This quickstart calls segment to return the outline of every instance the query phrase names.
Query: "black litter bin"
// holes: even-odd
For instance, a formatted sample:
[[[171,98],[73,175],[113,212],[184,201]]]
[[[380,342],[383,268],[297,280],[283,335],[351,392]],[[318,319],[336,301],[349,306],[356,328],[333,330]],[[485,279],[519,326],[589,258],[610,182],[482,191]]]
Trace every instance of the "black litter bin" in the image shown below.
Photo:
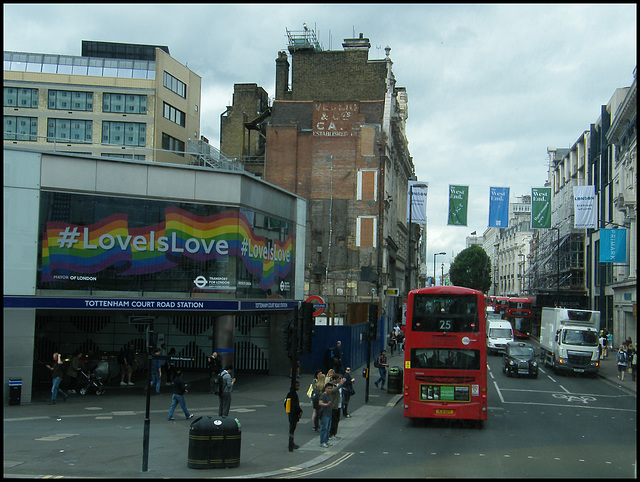
[[[399,367],[389,367],[388,382],[388,387],[387,392],[390,394],[397,394],[402,393],[403,383],[403,370]]]
[[[21,396],[22,378],[9,378],[9,405],[20,405]]]
[[[241,425],[237,418],[203,416],[194,420],[190,426],[189,436],[188,467],[193,469],[226,468],[238,467],[240,462],[241,434]]]

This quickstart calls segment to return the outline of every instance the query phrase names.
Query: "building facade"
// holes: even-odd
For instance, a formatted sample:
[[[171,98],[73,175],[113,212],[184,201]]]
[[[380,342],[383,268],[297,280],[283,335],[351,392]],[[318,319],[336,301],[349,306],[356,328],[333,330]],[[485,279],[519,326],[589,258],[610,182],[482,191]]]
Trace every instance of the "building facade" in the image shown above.
[[[201,77],[170,56],[168,47],[83,41],[83,56],[77,56],[4,51],[4,146],[24,146],[45,151],[67,152],[85,155],[187,164],[191,163],[191,156],[186,154],[189,139],[200,139]]]
[[[23,380],[22,401],[28,403],[37,384],[50,385],[50,375],[40,362],[48,362],[55,351],[68,356],[81,352],[108,366],[108,377],[118,377],[117,353],[130,344],[146,358],[151,340],[148,329],[186,360],[181,366],[188,370],[206,370],[206,357],[216,350],[239,371],[287,375],[291,363],[281,348],[282,326],[289,322],[303,295],[307,201],[242,171],[120,159],[4,147],[4,206],[3,314],[5,403],[8,399],[7,379],[19,377]]]
[[[388,47],[384,59],[368,60],[370,42],[361,34],[357,39],[344,39],[343,50],[323,51],[308,30],[299,34],[289,32],[289,54],[280,51],[276,60],[276,92],[266,130],[265,179],[308,200],[305,276],[305,294],[323,297],[328,305],[329,317],[347,319],[352,304],[379,301],[392,319],[398,310],[398,297],[387,298],[382,294],[388,289],[395,289],[394,293],[405,294],[409,287],[417,287],[420,228],[415,224],[410,243],[406,215],[408,181],[415,179],[413,162],[409,154],[404,125],[408,116],[408,100],[406,90],[396,86]],[[366,321],[360,317],[347,322],[356,323]],[[411,268],[407,264],[407,254],[411,251]]]

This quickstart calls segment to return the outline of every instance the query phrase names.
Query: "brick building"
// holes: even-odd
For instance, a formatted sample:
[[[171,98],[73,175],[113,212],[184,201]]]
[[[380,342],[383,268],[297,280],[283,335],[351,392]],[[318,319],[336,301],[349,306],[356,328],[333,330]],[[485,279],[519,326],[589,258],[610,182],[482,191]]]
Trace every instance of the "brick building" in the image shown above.
[[[342,51],[322,51],[312,30],[298,33],[289,31],[289,54],[280,51],[276,62],[276,92],[266,130],[264,179],[308,200],[305,275],[305,295],[320,295],[327,301],[329,317],[343,318],[346,324],[364,322],[362,312],[356,310],[354,303],[381,302],[390,323],[397,316],[398,298],[382,296],[386,288],[398,288],[400,294],[406,293],[408,284],[415,288],[418,271],[415,254],[411,255],[413,282],[409,283],[406,277],[408,238],[406,215],[408,180],[416,178],[405,134],[405,123],[408,115],[406,90],[396,86],[388,46],[385,59],[368,60],[370,45],[368,38],[345,39]],[[412,252],[417,252],[418,226],[414,225]]]

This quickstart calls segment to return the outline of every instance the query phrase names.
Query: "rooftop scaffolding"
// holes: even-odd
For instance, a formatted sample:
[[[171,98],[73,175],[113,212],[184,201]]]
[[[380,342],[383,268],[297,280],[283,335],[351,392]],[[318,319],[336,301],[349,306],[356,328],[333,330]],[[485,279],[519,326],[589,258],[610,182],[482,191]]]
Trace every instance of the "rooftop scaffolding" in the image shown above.
[[[318,41],[314,30],[310,30],[304,23],[302,31],[291,31],[287,29],[286,30],[289,42],[289,51],[302,50],[322,51],[323,50]]]

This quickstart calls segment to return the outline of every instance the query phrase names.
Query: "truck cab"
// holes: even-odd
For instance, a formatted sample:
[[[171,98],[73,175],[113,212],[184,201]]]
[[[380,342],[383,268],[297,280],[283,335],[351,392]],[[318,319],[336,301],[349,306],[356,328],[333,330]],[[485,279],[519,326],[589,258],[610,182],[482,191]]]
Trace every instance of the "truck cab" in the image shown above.
[[[540,342],[543,357],[545,364],[552,367],[555,373],[564,372],[595,375],[599,367],[598,332],[600,323],[600,313],[595,311],[557,308],[549,308],[545,307],[542,312]]]

